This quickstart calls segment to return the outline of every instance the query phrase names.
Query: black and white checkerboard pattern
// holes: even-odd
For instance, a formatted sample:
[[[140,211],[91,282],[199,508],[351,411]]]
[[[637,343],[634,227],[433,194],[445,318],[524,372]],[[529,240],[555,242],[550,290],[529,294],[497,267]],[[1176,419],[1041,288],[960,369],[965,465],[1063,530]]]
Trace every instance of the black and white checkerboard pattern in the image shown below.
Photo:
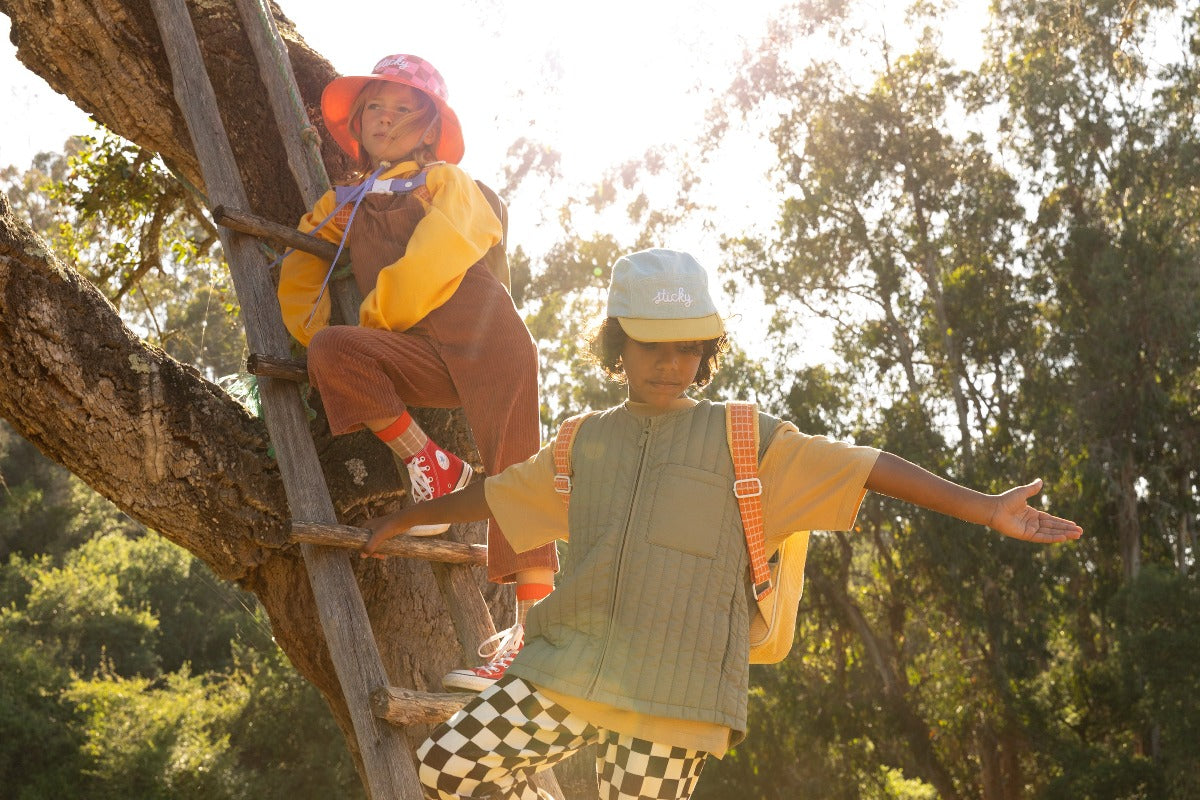
[[[707,757],[705,753],[653,742],[598,729],[542,695],[535,687],[518,678],[507,676],[478,695],[443,725],[438,726],[418,751],[420,777],[427,796],[433,800],[449,800],[453,798],[498,796],[518,800],[551,800],[528,784],[528,776],[559,762],[589,744],[602,742],[596,766],[602,800],[634,800],[638,798],[685,800],[691,796]]]

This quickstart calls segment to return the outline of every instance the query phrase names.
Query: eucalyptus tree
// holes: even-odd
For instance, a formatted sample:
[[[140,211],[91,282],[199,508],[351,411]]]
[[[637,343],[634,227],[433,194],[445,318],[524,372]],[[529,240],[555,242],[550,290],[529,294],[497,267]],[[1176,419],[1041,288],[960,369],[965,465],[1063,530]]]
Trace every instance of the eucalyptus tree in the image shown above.
[[[1151,0],[1104,0],[1094,3],[1004,2],[990,36],[989,88],[1005,109],[1000,124],[1004,145],[1021,163],[1037,215],[1029,235],[1028,264],[1053,300],[1054,322],[1046,342],[1046,368],[1034,375],[1028,399],[1042,398],[1046,405],[1035,431],[1043,449],[1074,454],[1074,479],[1082,489],[1078,516],[1090,532],[1071,582],[1081,612],[1071,621],[1076,667],[1063,677],[1059,698],[1072,697],[1073,724],[1050,729],[1065,754],[1056,796],[1194,796],[1200,789],[1196,777],[1195,724],[1174,693],[1197,687],[1198,629],[1190,609],[1196,590],[1197,449],[1200,360],[1200,197],[1200,136],[1198,132],[1200,11],[1193,4]],[[1068,391],[1046,392],[1049,382]]]
[[[998,153],[987,110],[977,110],[978,80],[941,54],[939,7],[919,3],[912,22],[919,35],[904,47],[880,33],[855,3],[811,3],[777,25],[764,48],[748,63],[732,113],[768,123],[778,159],[771,177],[781,200],[774,228],[729,243],[741,267],[779,308],[775,324],[781,351],[801,338],[814,317],[826,320],[834,332],[827,362],[781,368],[781,398],[789,415],[826,432],[882,447],[976,486],[995,487],[1041,473],[1053,484],[1064,466],[1031,449],[1018,400],[1050,333],[1043,289],[1022,259],[1025,228],[1023,185]],[[872,787],[873,796],[894,796],[897,782],[915,778],[942,797],[1018,798],[1045,781],[1037,772],[1036,720],[1029,717],[1027,693],[1058,660],[1050,645],[1063,611],[1054,578],[1056,555],[1013,546],[871,498],[853,534],[820,537],[810,559],[804,656],[790,661],[784,684],[802,698],[787,711],[796,716],[796,750],[817,755],[797,768],[797,787],[828,771],[827,791],[841,784]],[[825,724],[815,731],[803,731],[809,717]]]
[[[1097,546],[1111,545],[1105,534],[1115,532],[1121,577],[1134,578],[1144,561],[1173,561],[1182,572],[1189,568],[1196,504],[1196,370],[1200,366],[1197,250],[1200,231],[1195,187],[1200,179],[1197,125],[1197,9],[1185,3],[1105,0],[1097,3],[1003,2],[991,36],[990,86],[1007,107],[1001,123],[1006,148],[1022,160],[1038,215],[1030,235],[1029,264],[1054,297],[1058,311],[1048,348],[1062,369],[1053,377],[1071,388],[1074,412],[1061,417],[1063,442],[1071,450],[1089,452],[1089,482],[1099,488],[1093,502],[1118,524],[1098,529]]]
[[[748,62],[729,116],[717,118],[716,135],[747,119],[767,124],[779,158],[772,178],[781,198],[775,226],[730,243],[730,250],[777,307],[778,352],[794,351],[814,316],[831,321],[833,345],[824,364],[784,365],[780,401],[812,427],[885,447],[980,485],[1040,473],[1056,506],[1088,531],[1078,547],[1031,555],[1001,543],[947,540],[939,523],[868,501],[855,535],[820,538],[811,557],[805,655],[762,686],[796,692],[785,700],[763,692],[769,730],[790,714],[814,723],[787,728],[783,748],[812,755],[788,773],[795,786],[811,786],[822,770],[882,797],[896,794],[897,771],[933,786],[939,796],[1028,797],[1194,796],[1194,725],[1178,697],[1198,684],[1195,621],[1186,610],[1195,590],[1197,347],[1200,331],[1197,255],[1197,9],[1167,2],[1031,2],[993,2],[985,64],[975,72],[958,70],[939,56],[937,3],[914,6],[929,26],[908,49],[881,35],[865,52],[854,45],[878,27],[855,2],[804,3]],[[731,773],[750,780],[765,764],[749,749],[733,754]],[[1166,615],[1155,601],[1181,610]]]

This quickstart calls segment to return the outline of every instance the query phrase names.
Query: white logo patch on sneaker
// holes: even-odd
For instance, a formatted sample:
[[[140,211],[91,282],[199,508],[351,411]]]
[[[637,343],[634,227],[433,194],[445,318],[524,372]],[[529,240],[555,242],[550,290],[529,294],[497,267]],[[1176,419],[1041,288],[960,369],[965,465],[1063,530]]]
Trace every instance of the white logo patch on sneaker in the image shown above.
[[[435,457],[438,465],[441,470],[447,470],[450,465],[449,459],[446,453],[440,450],[435,452]]]

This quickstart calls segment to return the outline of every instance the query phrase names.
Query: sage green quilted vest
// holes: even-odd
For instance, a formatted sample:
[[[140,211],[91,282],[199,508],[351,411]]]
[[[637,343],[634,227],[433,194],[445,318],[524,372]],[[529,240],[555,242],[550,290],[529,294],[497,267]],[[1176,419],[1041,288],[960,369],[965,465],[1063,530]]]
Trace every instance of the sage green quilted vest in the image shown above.
[[[569,514],[569,537],[556,590],[530,612],[527,622],[527,642],[508,672],[559,692],[650,715],[717,723],[745,732],[748,689],[748,637],[749,581],[746,545],[732,488],[734,476],[726,439],[724,405],[704,401],[691,408],[649,418],[638,418],[622,406],[591,416],[582,423],[572,450],[573,484]],[[780,420],[760,414],[760,459]]]

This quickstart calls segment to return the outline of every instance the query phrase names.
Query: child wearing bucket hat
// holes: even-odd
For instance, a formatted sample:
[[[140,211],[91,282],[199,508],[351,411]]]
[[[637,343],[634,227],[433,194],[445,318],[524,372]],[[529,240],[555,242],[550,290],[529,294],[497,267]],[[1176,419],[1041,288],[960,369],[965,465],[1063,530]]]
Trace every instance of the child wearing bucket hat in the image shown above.
[[[458,493],[375,521],[368,549],[413,525],[495,516],[522,522],[512,543],[519,551],[570,538],[557,590],[529,614],[526,644],[504,677],[433,731],[418,751],[420,777],[428,797],[502,796],[537,799],[526,775],[554,764],[587,744],[599,743],[597,769],[603,797],[688,798],[709,755],[721,757],[746,731],[750,608],[754,603],[749,561],[737,500],[723,404],[689,398],[689,389],[709,382],[724,345],[724,324],[708,290],[707,274],[689,254],[671,250],[648,250],[625,255],[613,265],[606,317],[593,340],[593,351],[605,373],[627,384],[627,402],[587,417],[577,426],[567,474],[558,472],[553,442],[531,459]],[[1028,506],[1039,480],[990,496],[962,487],[886,452],[803,434],[787,422],[759,412],[759,469],[763,523],[769,552],[795,530],[850,530],[867,489],[876,491],[1025,540],[1044,544],[1077,539],[1083,531],[1073,523]]]
[[[502,238],[502,225],[480,188],[458,165],[464,154],[463,134],[441,74],[423,58],[400,53],[380,60],[369,75],[338,77],[323,90],[321,113],[332,138],[357,162],[359,181],[327,192],[301,220],[298,229],[339,245],[351,255],[353,276],[363,297],[356,325],[329,325],[331,262],[293,250],[282,262],[278,293],[284,323],[295,339],[306,348],[310,383],[319,392],[334,436],[366,427],[394,451],[407,467],[414,502],[428,501],[465,487],[473,475],[470,465],[429,438],[409,413],[408,407],[463,408],[485,470],[491,475],[536,453],[540,443],[537,351],[503,283],[480,261]],[[521,642],[520,625],[528,608],[551,591],[558,562],[553,543],[516,555],[493,519],[488,530],[488,577],[496,583],[517,583],[517,627],[499,634],[493,660],[479,669],[454,671],[446,685],[478,689],[497,678]],[[446,530],[445,524],[426,526],[410,533],[429,536]]]

